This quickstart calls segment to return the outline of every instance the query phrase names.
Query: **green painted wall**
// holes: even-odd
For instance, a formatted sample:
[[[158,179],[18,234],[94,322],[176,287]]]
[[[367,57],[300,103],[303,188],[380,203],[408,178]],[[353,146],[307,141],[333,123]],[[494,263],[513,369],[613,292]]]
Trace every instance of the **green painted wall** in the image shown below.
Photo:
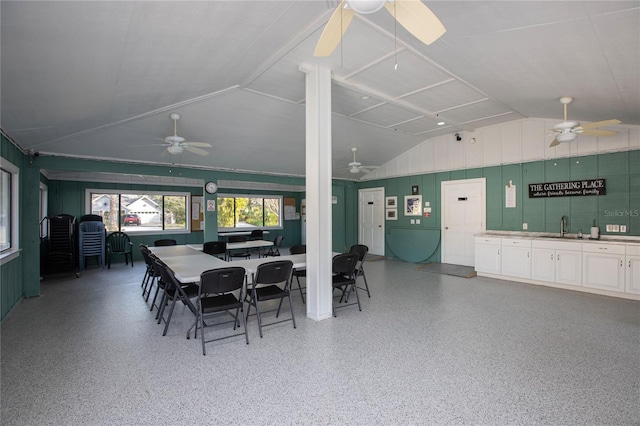
[[[569,233],[588,233],[594,219],[599,226],[602,234],[640,236],[640,150],[613,153],[480,168],[385,179],[359,183],[357,188],[385,187],[385,196],[397,196],[400,207],[406,195],[410,195],[412,186],[418,185],[424,201],[430,201],[432,209],[431,218],[422,217],[420,225],[410,225],[410,217],[404,216],[400,208],[398,221],[386,221],[385,228],[388,237],[393,234],[402,232],[406,247],[396,248],[397,254],[387,244],[386,255],[403,259],[412,247],[432,246],[440,237],[440,233],[423,231],[441,231],[440,202],[440,184],[443,181],[486,177],[487,199],[487,230],[522,231],[523,222],[528,224],[528,232],[559,232],[561,216],[568,216]],[[528,184],[536,183],[597,178],[606,178],[607,194],[603,196],[569,197],[542,199],[528,199]],[[510,179],[517,188],[516,208],[505,208],[505,187]],[[627,234],[606,232],[605,224],[627,225]],[[429,261],[440,261],[440,250],[439,246]]]
[[[37,207],[39,203],[39,182],[44,182],[48,188],[48,215],[65,213],[79,217],[85,214],[85,188],[148,191],[180,191],[202,196],[202,189],[190,187],[49,180],[41,174],[40,170],[55,170],[87,172],[131,173],[158,176],[175,176],[207,180],[255,181],[289,185],[304,185],[304,178],[211,171],[163,166],[115,163],[100,161],[40,156],[34,159],[27,157],[2,136],[0,155],[20,168],[20,245],[22,252],[20,256],[0,267],[0,313],[2,319],[25,297],[39,296],[40,280],[39,268],[32,267],[39,264],[40,250],[39,212]],[[357,242],[357,191],[355,183],[337,180],[333,182],[333,193],[339,201],[333,207],[333,250],[340,251]],[[285,235],[283,247],[299,244],[301,240],[301,220],[283,221],[284,229],[270,232],[270,240],[277,235]],[[251,190],[225,191],[220,192],[239,192],[249,194],[279,195],[295,199],[298,212],[304,193]],[[163,235],[163,237],[173,238],[182,244],[204,242],[205,232],[198,231],[186,234]],[[215,213],[205,213],[207,235],[217,236],[217,219]],[[149,235],[131,235],[134,245],[141,243],[150,244],[159,236]],[[135,260],[142,261],[140,254],[135,250]]]
[[[0,134],[0,156],[20,169],[19,174],[19,222],[19,246],[22,250],[18,257],[0,266],[0,318],[4,318],[19,302],[24,297],[30,297],[39,295],[39,267],[34,268],[34,264],[39,266],[39,213],[38,208],[32,208],[39,205],[39,184],[40,174],[37,166],[33,163],[7,140],[4,136]]]

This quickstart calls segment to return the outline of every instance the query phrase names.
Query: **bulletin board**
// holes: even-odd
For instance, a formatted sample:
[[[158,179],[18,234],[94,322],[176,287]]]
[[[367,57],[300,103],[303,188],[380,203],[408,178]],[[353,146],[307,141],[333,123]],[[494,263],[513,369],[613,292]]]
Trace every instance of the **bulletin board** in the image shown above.
[[[284,210],[284,220],[296,220],[300,218],[299,214],[296,209],[296,198],[283,198]]]
[[[191,217],[191,231],[203,231],[204,213],[204,198],[201,196],[191,196],[191,212],[190,210]]]

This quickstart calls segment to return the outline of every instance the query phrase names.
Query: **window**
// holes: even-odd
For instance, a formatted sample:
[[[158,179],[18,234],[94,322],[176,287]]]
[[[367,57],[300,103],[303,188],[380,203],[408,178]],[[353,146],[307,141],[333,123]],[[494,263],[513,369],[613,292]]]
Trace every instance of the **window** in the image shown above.
[[[270,228],[275,229],[282,228],[282,196],[276,196],[234,195],[221,195],[217,196],[217,217],[219,230],[231,230],[241,228],[249,228],[253,227],[265,229]]]
[[[120,231],[128,233],[177,233],[189,231],[189,193],[163,193],[159,192],[129,193],[106,192],[98,190],[87,190],[88,207],[86,212],[102,216],[107,232]]]
[[[17,255],[18,251],[19,233],[18,235],[19,225],[18,199],[19,189],[19,169],[11,163],[2,158],[0,162],[0,258],[4,261],[12,259]]]

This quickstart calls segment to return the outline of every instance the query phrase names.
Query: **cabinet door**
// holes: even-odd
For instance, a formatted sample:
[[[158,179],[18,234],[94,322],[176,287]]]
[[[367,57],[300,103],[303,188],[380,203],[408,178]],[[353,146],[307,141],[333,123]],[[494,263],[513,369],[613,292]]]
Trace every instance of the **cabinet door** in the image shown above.
[[[586,251],[583,255],[584,274],[583,277],[583,286],[593,288],[615,291],[624,291],[625,287],[624,282],[625,277],[624,260],[624,256],[616,254],[592,253]]]
[[[501,261],[501,275],[528,278],[530,278],[530,249],[525,247],[508,247],[502,246]]]
[[[482,272],[494,274],[500,274],[500,246],[490,245],[478,244],[476,245],[475,262],[475,268],[477,272]]]
[[[531,278],[537,280],[551,282],[555,282],[555,250],[551,249],[537,248],[532,248],[531,269]]]
[[[626,286],[625,288],[627,293],[631,293],[640,294],[640,256],[627,256],[626,259],[626,281],[625,279]]]
[[[572,285],[581,286],[582,284],[582,253],[578,251],[556,250],[555,278],[555,282]]]

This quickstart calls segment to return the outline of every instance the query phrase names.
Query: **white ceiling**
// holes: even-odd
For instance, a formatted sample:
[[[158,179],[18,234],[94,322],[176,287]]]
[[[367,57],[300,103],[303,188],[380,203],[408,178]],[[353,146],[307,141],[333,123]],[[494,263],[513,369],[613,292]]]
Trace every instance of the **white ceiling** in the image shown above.
[[[445,35],[428,47],[403,30],[386,11],[355,18],[339,47],[330,58],[314,58],[312,54],[321,31],[338,1],[262,1],[133,1],[1,1],[1,127],[21,148],[47,154],[139,162],[172,163],[208,168],[304,175],[304,75],[299,69],[300,64],[318,62],[333,69],[333,176],[353,179],[346,166],[351,159],[351,147],[358,147],[358,160],[367,165],[382,165],[428,138],[527,117],[563,119],[559,96],[573,96],[576,100],[568,107],[571,120],[594,121],[616,118],[627,124],[640,125],[640,1],[443,1],[425,2],[447,27]],[[170,112],[182,113],[177,133],[189,140],[212,143],[208,157],[188,153],[163,157],[162,139],[173,132]]]

